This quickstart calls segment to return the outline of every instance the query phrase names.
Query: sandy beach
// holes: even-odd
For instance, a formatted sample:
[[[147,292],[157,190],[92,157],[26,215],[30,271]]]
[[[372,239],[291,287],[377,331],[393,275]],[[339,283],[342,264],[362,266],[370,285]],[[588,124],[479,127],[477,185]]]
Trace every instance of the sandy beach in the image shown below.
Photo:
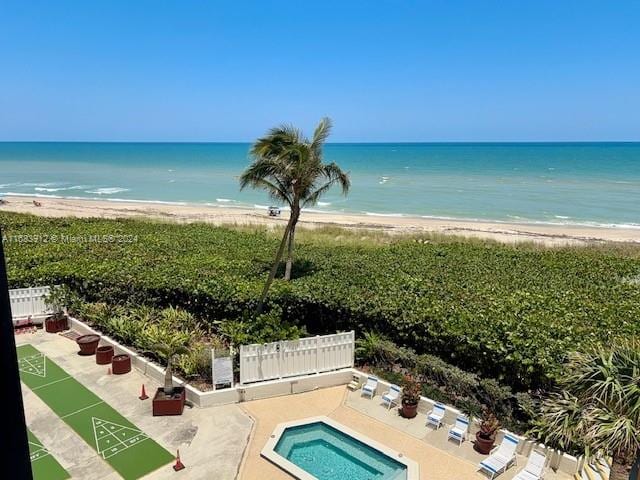
[[[547,245],[590,244],[610,241],[640,243],[640,229],[509,223],[434,219],[415,217],[396,217],[349,214],[328,214],[313,212],[304,212],[300,221],[301,227],[312,228],[327,226],[336,226],[355,229],[382,230],[389,233],[437,233],[489,239],[505,242],[533,241]],[[285,224],[287,219],[286,211],[278,218],[269,217],[266,212],[253,209],[214,207],[194,204],[174,205],[147,202],[114,202],[110,201],[25,197],[5,197],[6,203],[0,206],[0,210],[54,217],[145,218],[179,222],[203,222],[219,225],[227,224],[279,226]],[[41,206],[35,206],[34,201],[39,202]]]

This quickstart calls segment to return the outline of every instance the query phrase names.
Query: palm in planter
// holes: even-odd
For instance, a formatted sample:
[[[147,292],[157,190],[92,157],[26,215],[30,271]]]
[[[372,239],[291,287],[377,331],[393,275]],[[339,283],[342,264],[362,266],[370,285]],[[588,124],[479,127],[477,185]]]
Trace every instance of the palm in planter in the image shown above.
[[[420,400],[421,386],[412,376],[406,376],[403,383],[401,403],[402,404],[401,415],[406,418],[414,418],[417,414],[417,408]]]
[[[186,354],[190,350],[184,345],[177,342],[167,342],[159,343],[154,346],[154,351],[160,356],[166,360],[167,364],[165,371],[164,386],[163,391],[166,396],[171,396],[174,390],[173,379],[173,370],[172,366],[174,358],[178,355]]]
[[[496,434],[500,427],[500,423],[494,413],[490,409],[485,409],[483,412],[479,431],[476,434],[476,440],[474,447],[479,453],[486,454],[490,453],[494,445]]]

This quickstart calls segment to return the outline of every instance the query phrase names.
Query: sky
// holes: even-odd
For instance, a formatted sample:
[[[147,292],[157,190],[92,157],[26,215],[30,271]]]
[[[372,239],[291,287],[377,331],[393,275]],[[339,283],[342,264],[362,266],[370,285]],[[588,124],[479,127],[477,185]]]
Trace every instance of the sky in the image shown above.
[[[492,1],[324,0],[320,2],[288,1],[64,1],[0,0],[0,141],[251,141],[273,126],[288,122],[309,131],[323,115],[334,119],[332,142],[443,141],[640,141],[640,1],[541,0],[521,1]]]

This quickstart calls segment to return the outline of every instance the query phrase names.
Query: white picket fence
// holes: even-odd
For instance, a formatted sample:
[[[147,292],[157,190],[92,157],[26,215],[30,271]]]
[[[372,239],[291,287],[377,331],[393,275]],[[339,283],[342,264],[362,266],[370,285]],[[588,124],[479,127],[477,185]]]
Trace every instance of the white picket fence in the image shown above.
[[[34,320],[40,320],[49,315],[51,311],[44,301],[44,297],[50,293],[50,286],[38,287],[14,289],[9,289],[10,302],[11,310],[14,323],[21,319],[25,319],[30,317]]]
[[[322,336],[309,337],[296,340],[259,344],[244,345],[240,346],[240,383],[244,384],[253,382],[318,373],[345,368],[353,367],[354,361],[355,335],[353,331]]]

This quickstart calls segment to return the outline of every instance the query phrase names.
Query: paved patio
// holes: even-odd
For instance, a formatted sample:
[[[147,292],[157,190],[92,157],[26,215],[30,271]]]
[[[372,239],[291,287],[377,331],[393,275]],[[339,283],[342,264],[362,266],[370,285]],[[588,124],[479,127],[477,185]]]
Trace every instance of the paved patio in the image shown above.
[[[380,398],[369,399],[361,398],[359,392],[349,392],[344,385],[301,394],[247,402],[242,406],[255,422],[255,427],[239,477],[244,480],[290,479],[290,476],[260,456],[260,452],[275,427],[279,423],[313,416],[326,415],[355,430],[400,452],[419,463],[421,478],[427,480],[475,479],[486,480],[486,476],[478,472],[477,465],[484,456],[473,451],[471,442],[466,442],[460,447],[446,439],[446,428],[434,431],[425,426],[425,416],[421,413],[416,419],[408,420],[400,417],[395,409],[389,410],[380,405]],[[506,480],[512,479],[527,461],[521,456],[518,467],[513,467],[497,478]],[[570,476],[549,471],[544,477],[548,480],[570,480]]]
[[[382,404],[381,397],[377,396],[372,399],[361,396],[359,391],[351,392],[347,390],[345,397],[345,405],[355,410],[423,442],[476,467],[486,456],[474,451],[472,441],[466,441],[460,446],[455,442],[447,440],[448,426],[437,430],[426,426],[426,415],[420,412],[415,419],[406,419],[399,415],[396,408],[389,409]],[[501,480],[511,480],[526,464],[526,457],[518,455],[517,466],[512,467],[497,478]],[[545,474],[545,480],[571,480],[573,476],[548,469]],[[477,478],[475,477],[463,477],[459,476],[455,478]],[[488,478],[480,474],[479,478]],[[434,478],[429,475],[423,478]]]
[[[446,427],[436,431],[425,426],[425,415],[419,413],[416,419],[408,420],[400,417],[395,409],[389,410],[382,406],[379,395],[372,400],[360,396],[360,392],[350,392],[343,386],[321,389],[310,392],[211,408],[187,408],[181,417],[152,417],[150,400],[141,401],[137,398],[143,382],[150,395],[158,385],[135,369],[123,376],[108,375],[106,366],[95,365],[95,358],[78,356],[76,343],[59,335],[41,332],[15,336],[18,344],[31,343],[172,453],[179,449],[187,470],[175,473],[169,465],[145,477],[150,480],[184,478],[199,480],[204,478],[257,480],[274,479],[290,480],[289,475],[259,455],[277,423],[315,416],[325,415],[393,449],[418,462],[421,476],[424,480],[487,479],[477,469],[478,462],[485,457],[473,451],[471,442],[466,442],[460,447],[446,440]],[[80,479],[115,480],[120,477],[101,457],[23,384],[23,393],[28,426],[73,477]],[[498,478],[511,480],[527,461],[520,457],[518,467],[513,467]],[[570,480],[571,476],[548,471],[545,478],[549,480]]]
[[[16,344],[31,343],[79,381],[111,405],[143,431],[168,450],[174,454],[179,447],[182,461],[188,468],[177,473],[168,465],[146,476],[148,480],[175,479],[233,479],[237,477],[238,468],[251,431],[252,421],[237,405],[231,405],[206,409],[186,408],[183,416],[163,417],[152,417],[151,412],[151,400],[142,401],[138,399],[143,382],[150,397],[159,385],[135,369],[124,375],[107,375],[107,366],[95,365],[95,357],[78,356],[75,342],[56,334],[50,334],[40,331],[35,334],[21,334],[16,336]],[[23,395],[28,426],[50,452],[75,479],[112,480],[121,478],[101,457],[28,388],[23,384]]]

